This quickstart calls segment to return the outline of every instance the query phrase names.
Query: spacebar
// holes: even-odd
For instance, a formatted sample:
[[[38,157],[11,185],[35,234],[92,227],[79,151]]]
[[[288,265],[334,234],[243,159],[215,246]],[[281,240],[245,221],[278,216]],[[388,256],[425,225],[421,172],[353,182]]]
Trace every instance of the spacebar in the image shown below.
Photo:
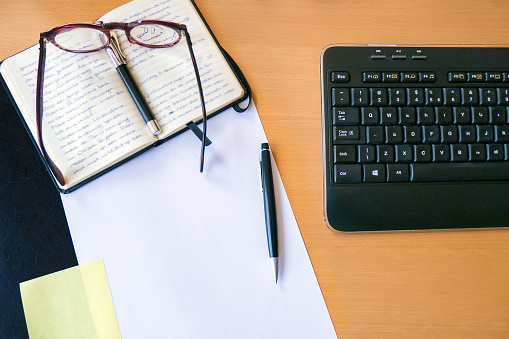
[[[509,162],[484,162],[480,163],[418,163],[410,164],[410,181],[418,182],[425,181],[466,181],[489,180],[509,180]]]

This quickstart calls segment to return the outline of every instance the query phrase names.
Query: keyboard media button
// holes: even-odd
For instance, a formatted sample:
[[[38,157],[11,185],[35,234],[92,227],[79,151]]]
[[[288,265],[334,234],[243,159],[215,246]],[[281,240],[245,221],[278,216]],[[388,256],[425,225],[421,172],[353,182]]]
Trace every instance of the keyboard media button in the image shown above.
[[[363,82],[368,83],[374,83],[381,82],[381,76],[380,72],[363,72]]]
[[[382,81],[385,82],[399,82],[400,80],[400,76],[399,72],[383,72],[382,75]]]
[[[431,83],[436,82],[436,76],[435,72],[420,72],[419,75],[419,81],[422,82],[427,83]]]
[[[401,75],[401,81],[404,82],[412,83],[413,82],[418,82],[419,80],[418,73],[416,72],[402,72]]]
[[[457,83],[466,82],[466,73],[462,72],[449,72],[448,75],[448,81],[452,83]]]

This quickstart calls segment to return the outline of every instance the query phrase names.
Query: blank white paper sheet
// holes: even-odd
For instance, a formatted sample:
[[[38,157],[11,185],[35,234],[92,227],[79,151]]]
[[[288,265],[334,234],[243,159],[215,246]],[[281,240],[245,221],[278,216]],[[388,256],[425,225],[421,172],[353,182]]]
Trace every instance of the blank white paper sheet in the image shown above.
[[[278,213],[280,268],[278,284],[274,280],[268,253],[260,179],[259,158],[261,143],[267,140],[255,108],[253,104],[244,114],[230,109],[209,120],[208,136],[213,143],[206,149],[204,174],[199,172],[199,156],[200,140],[188,131],[147,152],[62,198],[79,264],[103,258],[122,338],[265,338],[337,338],[291,207],[275,164],[273,168]]]

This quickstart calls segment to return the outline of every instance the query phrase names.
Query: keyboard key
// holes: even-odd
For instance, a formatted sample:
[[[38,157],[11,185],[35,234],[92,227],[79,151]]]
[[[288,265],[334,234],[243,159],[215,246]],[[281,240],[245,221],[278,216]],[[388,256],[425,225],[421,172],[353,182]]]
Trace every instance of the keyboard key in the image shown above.
[[[494,127],[495,141],[496,142],[504,143],[509,142],[509,125],[503,125],[499,126],[497,125]]]
[[[469,161],[485,161],[486,159],[486,146],[483,144],[470,144],[468,145],[469,155]]]
[[[389,88],[388,92],[389,94],[389,105],[392,106],[402,106],[406,104],[406,90],[401,88]]]
[[[383,72],[382,75],[382,81],[385,82],[399,82],[400,80],[400,76],[399,72]]]
[[[476,141],[476,130],[475,126],[471,125],[460,125],[459,127],[458,125],[459,135],[459,142],[462,143],[472,143]]]
[[[478,103],[481,105],[495,105],[497,102],[497,91],[493,88],[480,88],[479,91],[480,102]]]
[[[485,142],[485,143],[489,142],[493,142],[495,138],[494,135],[494,130],[492,125],[478,125],[477,127],[476,125],[477,133],[477,142]]]
[[[485,78],[485,76],[483,72],[468,72],[467,75],[467,81],[470,82],[484,82]]]
[[[489,109],[489,122],[493,124],[503,124],[507,123],[507,116],[505,107],[497,106],[490,106]]]
[[[418,77],[418,73],[416,72],[402,72],[401,75],[401,81],[404,82],[418,82],[419,78]]]
[[[414,145],[414,161],[417,162],[431,162],[432,157],[431,154],[431,146],[427,144],[420,144],[418,145]]]
[[[407,88],[407,98],[408,100],[407,104],[413,106],[419,106],[424,105],[424,92],[423,88]]]
[[[441,142],[444,143],[457,143],[459,139],[458,133],[458,129],[456,125],[442,125],[444,126],[440,126],[441,136]]]
[[[368,89],[366,88],[352,88],[351,91],[351,105],[354,106],[365,106],[369,105],[369,98]]]
[[[376,161],[375,147],[371,145],[359,145],[358,148],[357,152],[358,156],[358,162],[361,163],[372,163]]]
[[[420,143],[422,139],[421,135],[422,135],[420,126],[414,126],[403,126],[404,132],[405,143]]]
[[[403,142],[403,138],[402,127],[400,126],[387,126],[385,129],[385,133],[386,137],[385,139],[387,144],[398,144]]]
[[[441,106],[435,108],[436,112],[436,123],[439,124],[451,124],[453,121],[452,107]]]
[[[379,109],[375,107],[364,107],[361,109],[362,123],[364,125],[372,125],[379,124],[380,119],[379,116]]]
[[[449,145],[441,144],[436,144],[432,145],[432,161],[435,162],[446,162],[450,160],[449,154],[450,150]]]
[[[395,148],[395,157],[396,155],[395,161],[398,163],[404,163],[411,162],[413,159],[412,145],[396,145]]]
[[[331,81],[334,83],[348,83],[350,80],[350,76],[349,72],[343,71],[339,72],[332,72],[331,75]]]
[[[448,75],[448,81],[452,83],[466,82],[466,73],[462,72],[449,72]]]
[[[425,101],[426,105],[436,106],[441,105],[443,101],[442,96],[442,89],[440,88],[426,88],[425,91]]]
[[[509,105],[509,89],[505,88],[497,88],[497,104],[500,105]]]
[[[355,107],[333,107],[333,125],[360,125],[360,112],[359,108]]]
[[[369,126],[367,127],[366,128],[366,133],[367,143],[372,144],[380,144],[384,142],[384,128],[381,126]]]
[[[486,81],[489,82],[502,82],[502,74],[499,72],[486,72],[485,75]]]
[[[415,124],[416,122],[416,113],[415,108],[411,107],[401,107],[398,109],[399,113],[399,120],[400,124],[406,125],[409,124]]]
[[[363,165],[363,181],[367,183],[376,183],[385,182],[386,174],[386,170],[385,165],[381,164],[370,164],[366,165]]]
[[[476,106],[478,107],[473,107],[471,108],[472,116],[472,123],[477,124],[484,124],[488,123],[489,119],[489,117],[488,108],[486,107]]]
[[[456,124],[467,124],[471,122],[471,112],[469,107],[454,107],[453,110],[453,122]]]
[[[489,163],[428,163],[410,164],[410,180],[418,182],[419,181],[470,181],[493,180],[509,180],[509,162],[491,162]]]
[[[450,146],[451,160],[451,161],[456,162],[463,162],[468,160],[468,149],[466,144],[454,144]]]
[[[350,104],[350,99],[349,90],[345,88],[332,88],[332,105],[335,106],[349,106]]]
[[[444,88],[444,104],[452,106],[452,105],[456,105],[460,104],[461,100],[461,90],[458,88]]]
[[[333,129],[334,133],[333,142],[336,143],[340,143],[343,141],[360,141],[361,139],[360,128],[358,127],[336,127],[336,125]]]
[[[380,122],[385,125],[388,124],[396,124],[398,121],[398,117],[397,112],[395,107],[384,107],[380,108],[380,115],[381,119]]]
[[[436,81],[436,74],[433,72],[420,72],[419,75],[419,81],[422,82],[428,83],[432,83]]]
[[[381,82],[381,76],[380,72],[363,72],[363,82],[368,83],[372,83]]]
[[[423,142],[426,143],[436,143],[440,142],[440,133],[439,126],[435,125],[430,125],[432,126],[425,125],[427,126],[423,126]]]
[[[388,104],[387,95],[387,89],[385,88],[371,88],[370,91],[370,104],[373,106],[385,106]]]
[[[490,161],[500,161],[504,160],[504,148],[502,144],[487,144],[487,160]]]
[[[335,145],[334,148],[334,163],[355,163],[356,161],[356,147],[353,145]]]
[[[388,182],[407,182],[409,179],[409,165],[405,164],[388,164],[387,167],[387,178]]]
[[[391,145],[381,145],[377,146],[377,162],[382,163],[390,163],[394,162],[395,157],[394,154],[394,147]]]
[[[462,105],[478,105],[479,101],[479,96],[478,91],[477,89],[467,88],[463,88],[461,89],[462,97]]]
[[[334,182],[338,184],[343,184],[360,183],[362,178],[362,169],[360,164],[335,164],[334,167]]]
[[[417,110],[417,123],[420,124],[433,124],[435,121],[435,116],[434,109],[431,107],[418,107]]]

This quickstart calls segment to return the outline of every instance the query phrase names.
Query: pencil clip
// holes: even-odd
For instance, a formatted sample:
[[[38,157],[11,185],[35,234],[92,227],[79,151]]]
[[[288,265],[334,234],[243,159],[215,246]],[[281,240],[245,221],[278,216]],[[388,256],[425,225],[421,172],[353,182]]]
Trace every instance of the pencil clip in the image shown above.
[[[197,136],[200,141],[201,141],[203,137],[203,133],[195,123],[191,121],[192,122],[187,123],[187,127]],[[212,142],[206,136],[205,141],[205,146],[209,146]]]

